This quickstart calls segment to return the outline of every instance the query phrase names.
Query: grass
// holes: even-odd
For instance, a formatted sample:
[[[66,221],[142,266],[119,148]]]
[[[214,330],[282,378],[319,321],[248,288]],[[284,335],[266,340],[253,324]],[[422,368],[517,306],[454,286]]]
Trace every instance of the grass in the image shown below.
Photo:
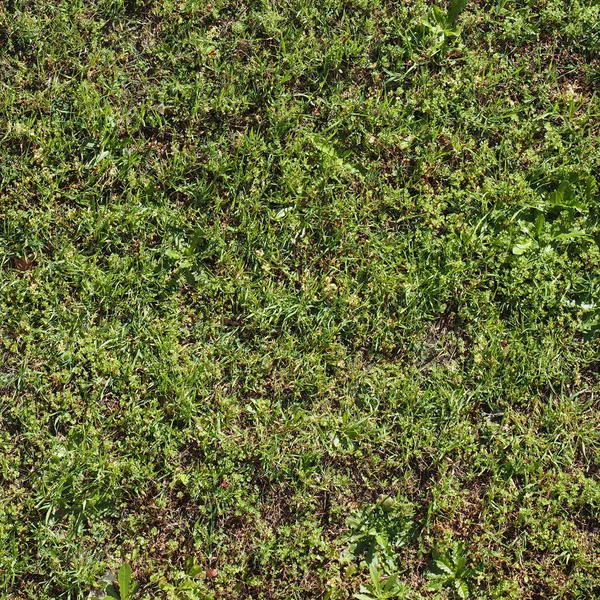
[[[599,139],[600,5],[592,0],[472,1],[436,6],[423,0],[230,1],[226,0],[9,0],[0,6],[0,345],[0,598],[42,600],[114,597],[183,599],[418,598],[591,598],[600,595],[599,529],[600,481],[599,347],[600,303]]]

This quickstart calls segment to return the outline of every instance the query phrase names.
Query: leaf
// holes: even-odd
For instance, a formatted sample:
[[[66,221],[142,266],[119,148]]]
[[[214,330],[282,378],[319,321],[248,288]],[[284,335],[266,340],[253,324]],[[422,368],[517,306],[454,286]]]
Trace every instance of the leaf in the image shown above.
[[[536,218],[534,223],[535,227],[535,235],[538,236],[542,233],[545,222],[545,218],[543,214],[539,214]]]
[[[130,566],[128,563],[124,563],[120,568],[118,574],[118,580],[120,600],[129,600],[132,589],[132,571]]]
[[[397,574],[393,574],[388,577],[385,581],[383,588],[384,591],[387,592],[391,591],[396,584],[398,579],[398,575]]]
[[[434,564],[437,568],[439,570],[449,575],[453,575],[454,571],[453,566],[449,558],[442,554],[438,552],[433,552],[433,560]]]
[[[514,245],[512,249],[512,253],[516,255],[522,255],[524,254],[535,246],[535,242],[532,240],[528,240]]]
[[[578,238],[586,238],[592,241],[592,239],[585,231],[573,229],[569,231],[552,236],[554,240],[561,241],[566,241]]]
[[[442,589],[447,579],[441,576],[428,573],[428,577],[429,581],[426,588],[432,591]]]
[[[447,17],[442,11],[439,7],[434,5],[433,8],[433,15],[435,19],[436,22],[443,27],[444,26],[445,26],[447,21]]]
[[[458,580],[455,580],[455,586],[457,593],[460,598],[464,600],[464,599],[468,598],[469,594],[469,590],[466,581],[460,579],[456,579]]]
[[[552,208],[572,209],[576,209],[583,212],[586,208],[586,204],[575,196],[575,192],[572,185],[568,180],[563,180],[555,191],[548,193],[547,200]]]
[[[200,565],[194,564],[188,569],[187,574],[190,577],[195,577],[202,573],[205,569]]]
[[[315,147],[326,156],[348,172],[357,175],[361,174],[364,175],[368,172],[366,169],[360,165],[350,162],[346,158],[349,153],[343,153],[327,143],[316,138],[312,138],[312,142]]]
[[[574,195],[574,191],[572,186],[570,182],[566,179],[560,183],[558,189],[562,198],[567,202],[572,199]]]
[[[450,0],[448,11],[446,18],[448,24],[453,24],[456,20],[467,4],[467,0]]]
[[[597,186],[596,180],[593,176],[589,176],[586,180],[585,197],[588,202],[592,200],[595,191]]]
[[[182,254],[179,252],[175,250],[171,249],[167,249],[165,253],[166,257],[173,260],[177,260],[181,258]]]
[[[457,544],[454,549],[452,554],[454,566],[454,570],[457,575],[463,572],[466,568],[466,564],[465,547],[461,544]]]
[[[277,215],[276,213],[276,218],[279,219],[283,218],[289,211],[293,210],[294,207],[292,206],[287,206],[289,207],[285,207],[278,211]]]
[[[380,573],[378,569],[375,564],[371,563],[369,566],[371,580],[373,585],[376,589],[380,589]]]
[[[92,168],[96,166],[103,160],[111,154],[108,151],[104,150],[97,155],[88,162],[86,166],[88,168]]]

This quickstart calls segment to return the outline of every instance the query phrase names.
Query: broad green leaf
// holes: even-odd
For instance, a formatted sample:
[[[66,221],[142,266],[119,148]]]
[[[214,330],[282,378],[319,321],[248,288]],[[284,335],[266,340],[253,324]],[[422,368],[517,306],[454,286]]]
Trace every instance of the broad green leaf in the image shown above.
[[[536,246],[536,243],[532,240],[528,240],[514,245],[512,249],[512,253],[516,255],[522,255],[524,254]]]
[[[436,21],[439,25],[444,26],[446,25],[447,18],[442,11],[438,6],[434,6],[433,9],[433,14]]]
[[[315,147],[326,156],[337,163],[341,168],[356,175],[361,174],[365,175],[367,171],[361,166],[352,162],[349,162],[346,158],[346,153],[342,153],[332,146],[323,141],[312,137],[312,142]]]
[[[206,569],[200,565],[196,565],[194,564],[188,569],[187,574],[191,577],[195,577],[200,574]]]
[[[449,24],[453,24],[456,20],[467,4],[467,0],[450,0],[448,11],[446,19]]]
[[[469,594],[469,591],[467,583],[463,580],[459,579],[455,580],[455,586],[457,593],[460,598],[464,600],[464,599],[468,598]]]
[[[433,561],[436,567],[441,571],[447,574],[452,575],[454,572],[453,566],[448,557],[438,552],[433,552]]]
[[[570,230],[570,231],[558,234],[553,236],[553,239],[559,241],[566,241],[578,238],[585,238],[591,240],[593,239],[584,231],[579,230]]]
[[[379,588],[380,586],[380,573],[377,567],[373,563],[369,565],[369,567],[371,580],[374,587]]]
[[[536,236],[538,236],[542,233],[545,222],[545,218],[543,214],[539,214],[536,218],[535,223],[535,232]]]
[[[398,579],[398,575],[397,574],[393,574],[386,579],[383,588],[383,590],[387,592],[391,590],[396,584]]]
[[[130,566],[128,563],[124,563],[120,568],[118,574],[118,579],[120,600],[129,600],[132,589],[132,571]]]
[[[181,253],[175,250],[171,249],[167,249],[165,253],[166,256],[171,259],[174,260],[180,259],[183,255]]]

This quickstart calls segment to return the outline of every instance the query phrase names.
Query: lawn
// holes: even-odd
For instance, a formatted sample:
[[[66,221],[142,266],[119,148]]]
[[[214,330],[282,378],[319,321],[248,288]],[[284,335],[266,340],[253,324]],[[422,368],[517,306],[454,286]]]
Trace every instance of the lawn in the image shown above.
[[[0,9],[0,598],[9,600],[92,599],[111,595],[122,600],[344,599],[359,598],[589,599],[600,596],[600,17],[599,0],[426,0],[5,0]]]

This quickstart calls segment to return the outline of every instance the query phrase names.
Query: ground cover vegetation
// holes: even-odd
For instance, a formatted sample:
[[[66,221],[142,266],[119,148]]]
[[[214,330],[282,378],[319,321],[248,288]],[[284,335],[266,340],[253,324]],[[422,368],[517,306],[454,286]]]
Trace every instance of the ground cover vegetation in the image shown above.
[[[514,0],[451,2],[367,0],[6,0],[0,4],[0,480],[0,597],[13,599],[146,598],[188,599],[589,598],[600,596],[599,532],[599,248],[600,4],[589,0]]]

